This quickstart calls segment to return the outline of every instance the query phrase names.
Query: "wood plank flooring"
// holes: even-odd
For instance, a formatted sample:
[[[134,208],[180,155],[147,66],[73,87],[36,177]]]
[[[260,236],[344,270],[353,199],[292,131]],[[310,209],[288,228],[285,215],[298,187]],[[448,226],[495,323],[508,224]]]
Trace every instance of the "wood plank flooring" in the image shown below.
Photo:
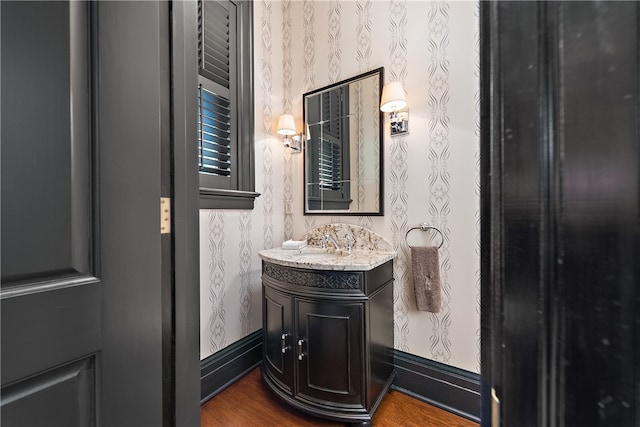
[[[330,427],[342,427],[346,425],[313,417],[292,408],[280,401],[267,388],[262,381],[259,369],[256,368],[240,380],[201,406],[201,427],[309,427],[313,426]],[[391,391],[383,400],[373,418],[373,427],[478,427],[478,424],[422,402],[397,391]]]

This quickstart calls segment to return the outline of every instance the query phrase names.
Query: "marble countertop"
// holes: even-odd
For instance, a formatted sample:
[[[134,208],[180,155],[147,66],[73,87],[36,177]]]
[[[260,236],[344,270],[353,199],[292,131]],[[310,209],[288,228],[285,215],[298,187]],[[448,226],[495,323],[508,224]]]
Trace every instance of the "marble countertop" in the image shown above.
[[[312,246],[308,246],[300,250],[286,250],[281,248],[271,249],[267,249],[259,251],[260,258],[266,261],[285,266],[321,270],[346,271],[365,271],[370,270],[390,260],[394,259],[397,255],[395,251],[385,250],[353,249],[350,255],[343,251],[334,251]]]

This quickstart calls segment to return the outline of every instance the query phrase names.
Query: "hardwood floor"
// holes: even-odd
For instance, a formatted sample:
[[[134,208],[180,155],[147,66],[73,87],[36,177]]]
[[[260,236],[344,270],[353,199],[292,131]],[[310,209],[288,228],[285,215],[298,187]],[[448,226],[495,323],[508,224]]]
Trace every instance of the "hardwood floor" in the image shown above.
[[[278,400],[267,388],[262,381],[259,369],[256,368],[243,378],[204,404],[201,409],[201,427],[303,427],[312,426],[333,427],[346,425],[313,417],[292,408]],[[373,418],[373,427],[477,427],[478,424],[422,402],[397,391],[391,391],[383,400]]]

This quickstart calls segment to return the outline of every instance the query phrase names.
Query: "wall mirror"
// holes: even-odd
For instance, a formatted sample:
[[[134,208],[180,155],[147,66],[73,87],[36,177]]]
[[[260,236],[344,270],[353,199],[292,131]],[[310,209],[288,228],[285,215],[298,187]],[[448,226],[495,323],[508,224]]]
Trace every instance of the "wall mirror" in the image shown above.
[[[375,215],[383,215],[383,161],[382,114],[379,109],[380,97],[384,80],[382,67],[346,80],[303,94],[303,109],[306,132],[304,148],[304,214]]]

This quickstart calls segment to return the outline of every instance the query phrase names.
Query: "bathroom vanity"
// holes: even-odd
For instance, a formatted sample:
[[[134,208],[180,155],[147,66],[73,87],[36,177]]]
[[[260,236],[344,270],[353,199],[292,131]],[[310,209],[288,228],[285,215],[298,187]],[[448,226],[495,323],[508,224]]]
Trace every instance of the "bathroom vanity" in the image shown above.
[[[261,251],[263,294],[263,351],[262,376],[268,387],[287,403],[310,414],[363,426],[371,425],[372,415],[393,381],[393,251],[364,249],[356,244],[351,253],[310,247],[297,251],[274,249]]]

